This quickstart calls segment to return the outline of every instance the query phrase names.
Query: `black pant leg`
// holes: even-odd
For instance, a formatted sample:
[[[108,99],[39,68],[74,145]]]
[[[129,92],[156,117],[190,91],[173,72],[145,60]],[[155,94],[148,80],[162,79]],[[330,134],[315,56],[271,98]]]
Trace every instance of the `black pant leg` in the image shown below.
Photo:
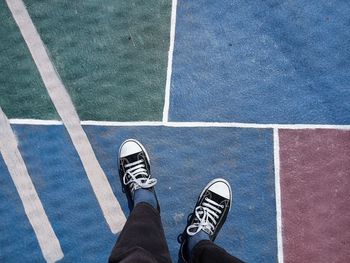
[[[191,257],[193,263],[213,263],[217,262],[224,263],[244,263],[244,262],[237,258],[231,255],[222,248],[218,246],[211,241],[207,240],[203,240],[205,241],[200,241],[193,249]]]
[[[163,229],[159,212],[149,204],[145,203],[139,203],[133,209],[112,251],[109,261],[110,263],[121,262],[146,262],[169,263],[171,260]]]

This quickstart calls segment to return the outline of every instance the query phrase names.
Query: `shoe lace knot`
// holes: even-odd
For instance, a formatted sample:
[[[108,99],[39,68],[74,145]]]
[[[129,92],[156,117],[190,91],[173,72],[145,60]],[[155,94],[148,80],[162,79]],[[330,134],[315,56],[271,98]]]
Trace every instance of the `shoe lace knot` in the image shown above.
[[[222,208],[224,208],[224,205],[221,205],[212,200],[207,197],[206,197],[203,202],[201,206],[197,206],[195,209],[195,216],[197,220],[193,220],[195,222],[188,226],[186,231],[188,235],[192,236],[196,234],[200,231],[203,230],[209,234],[211,236],[214,232],[215,228],[217,224],[217,220],[222,212]]]
[[[130,184],[131,191],[134,191],[141,188],[150,188],[154,186],[157,182],[157,179],[153,178],[149,175],[145,164],[143,159],[136,161],[125,165],[126,170],[125,173],[123,177],[123,182],[126,186]]]

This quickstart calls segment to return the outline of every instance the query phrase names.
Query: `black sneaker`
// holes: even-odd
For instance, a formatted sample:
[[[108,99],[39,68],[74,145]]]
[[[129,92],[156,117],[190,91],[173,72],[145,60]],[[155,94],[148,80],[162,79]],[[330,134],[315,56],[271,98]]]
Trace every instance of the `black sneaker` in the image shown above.
[[[154,187],[157,182],[157,180],[151,176],[150,171],[150,162],[149,157],[147,152],[141,143],[136,140],[132,139],[128,139],[121,144],[119,151],[119,173],[123,191],[126,195],[128,200],[128,205],[131,212],[134,206],[134,192],[139,188],[146,189],[154,193],[155,197],[157,201],[157,208],[159,212],[160,210],[158,200],[155,192]]]
[[[178,238],[178,242],[181,244],[179,254],[179,262],[190,262],[190,255],[188,255],[187,247],[187,241],[189,237],[194,235],[202,230],[208,234],[211,241],[214,241],[226,219],[231,206],[232,196],[231,188],[228,182],[223,179],[219,178],[211,181],[203,190],[199,197],[194,210],[193,213],[189,215],[187,225],[183,233]]]

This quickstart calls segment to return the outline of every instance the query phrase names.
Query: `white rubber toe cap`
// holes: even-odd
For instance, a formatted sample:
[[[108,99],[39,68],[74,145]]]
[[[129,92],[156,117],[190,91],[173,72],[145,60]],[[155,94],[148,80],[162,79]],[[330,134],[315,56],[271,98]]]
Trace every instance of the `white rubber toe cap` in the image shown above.
[[[222,179],[218,179],[207,189],[210,190],[212,192],[216,193],[216,194],[221,196],[227,199],[231,200],[231,189],[229,184],[226,180]]]
[[[133,139],[128,139],[130,140],[127,140],[121,145],[120,150],[120,158],[121,158],[143,151],[143,150],[140,143],[137,141]]]

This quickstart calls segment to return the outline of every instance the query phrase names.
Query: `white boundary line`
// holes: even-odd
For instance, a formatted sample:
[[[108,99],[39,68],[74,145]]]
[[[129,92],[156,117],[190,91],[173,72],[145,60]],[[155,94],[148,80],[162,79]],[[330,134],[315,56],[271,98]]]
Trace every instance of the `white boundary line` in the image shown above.
[[[106,121],[93,121],[80,121],[81,125],[86,126],[113,126],[117,127],[130,126],[153,126],[176,127],[189,127],[193,128],[198,127],[207,127],[240,128],[247,128],[270,129],[331,129],[346,130],[350,130],[350,125],[338,125],[316,124],[266,124],[246,123],[224,122],[165,122],[148,121],[128,122]],[[43,125],[63,125],[63,121],[51,120],[22,119],[10,119],[11,124]]]
[[[329,125],[297,124],[266,124],[246,123],[224,122],[169,122],[164,126],[175,127],[221,127],[244,128],[252,128],[263,129],[270,128],[275,129],[273,128],[284,129],[346,129],[346,130],[350,129],[350,125]]]
[[[92,126],[162,126],[165,124],[162,122],[142,121],[140,122],[122,122],[104,121],[81,121],[82,126],[83,125]]]
[[[81,125],[88,126],[162,126],[166,125],[162,122],[147,121],[131,122],[125,122],[103,121],[80,121]],[[12,124],[27,125],[64,125],[62,121],[54,120],[31,119],[19,119],[15,118],[17,119],[11,119],[8,121]]]
[[[93,190],[102,210],[104,216],[112,232],[115,233],[120,232],[126,221],[125,216],[114,194],[105,174],[98,161],[86,134],[83,129],[80,123],[79,117],[75,109],[70,97],[57,73],[55,68],[49,57],[46,48],[39,35],[30,17],[22,0],[6,0],[9,8],[19,28],[33,58],[50,97],[68,132],[75,148],[80,158]]]
[[[10,124],[23,124],[40,125],[63,125],[63,123],[62,121],[54,120],[46,120],[28,119],[11,119],[9,120]]]
[[[282,228],[282,217],[281,198],[280,177],[280,158],[279,137],[279,130],[276,128],[273,129],[274,152],[274,157],[275,179],[275,190],[276,208],[276,212],[277,234],[278,256],[278,261],[279,263],[283,263],[284,262],[283,253],[283,249]]]
[[[17,141],[6,116],[0,107],[0,151],[22,202],[25,212],[34,231],[43,255],[47,262],[56,262],[64,257],[60,244],[48,218],[38,195],[30,177],[24,161],[17,147]]]
[[[170,44],[168,54],[167,76],[166,79],[165,96],[163,114],[163,123],[167,123],[168,121],[169,110],[170,98],[170,90],[172,73],[173,55],[175,38],[176,26],[176,20],[177,4],[177,0],[172,0],[171,22],[170,33]]]

